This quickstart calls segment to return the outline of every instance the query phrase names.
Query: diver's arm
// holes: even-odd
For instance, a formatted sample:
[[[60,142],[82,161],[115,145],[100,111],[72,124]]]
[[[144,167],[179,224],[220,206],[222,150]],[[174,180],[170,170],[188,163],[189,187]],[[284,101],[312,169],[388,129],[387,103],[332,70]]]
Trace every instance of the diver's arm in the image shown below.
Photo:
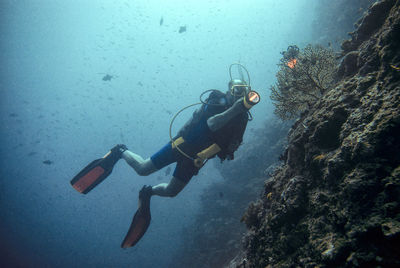
[[[249,111],[245,107],[243,103],[243,98],[239,98],[229,109],[219,114],[215,115],[211,117],[207,120],[207,124],[209,128],[212,132],[216,131],[227,124],[230,120],[240,113]]]

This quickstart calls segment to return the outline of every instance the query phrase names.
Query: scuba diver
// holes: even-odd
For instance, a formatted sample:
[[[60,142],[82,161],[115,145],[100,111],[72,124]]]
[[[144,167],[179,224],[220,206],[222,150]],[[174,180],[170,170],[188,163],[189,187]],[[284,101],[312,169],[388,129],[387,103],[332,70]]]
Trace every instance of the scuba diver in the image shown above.
[[[175,137],[171,137],[171,129],[173,121],[181,111],[194,105],[186,107],[176,114],[171,123],[170,130],[170,141],[156,153],[146,159],[131,151],[124,144],[119,144],[114,147],[102,158],[93,161],[71,180],[72,186],[81,193],[86,194],[107,177],[111,172],[113,167],[118,160],[123,159],[141,176],[146,176],[176,162],[176,168],[169,183],[163,183],[153,186],[143,186],[139,193],[139,205],[127,234],[121,245],[122,248],[134,246],[146,232],[151,220],[150,209],[150,198],[154,195],[165,197],[175,197],[186,186],[193,176],[197,175],[202,166],[210,159],[217,156],[222,160],[234,160],[234,153],[241,145],[247,122],[251,119],[250,108],[259,102],[260,98],[258,93],[251,90],[249,74],[242,64],[231,64],[230,73],[231,78],[228,85],[229,89],[226,93],[216,90],[207,90],[200,97],[201,107],[196,110],[191,118],[180,130]],[[249,82],[245,81],[241,72],[241,79],[233,79],[231,69],[233,65],[237,65],[246,70]],[[206,92],[211,92],[206,100],[202,101],[202,97]]]

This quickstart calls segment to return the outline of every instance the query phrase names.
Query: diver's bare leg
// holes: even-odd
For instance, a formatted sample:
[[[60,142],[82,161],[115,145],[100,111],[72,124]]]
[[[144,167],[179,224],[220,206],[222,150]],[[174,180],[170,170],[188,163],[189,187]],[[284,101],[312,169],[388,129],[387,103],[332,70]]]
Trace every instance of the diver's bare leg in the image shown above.
[[[162,183],[157,185],[152,188],[153,195],[155,195],[167,197],[174,197],[188,184],[174,177],[172,177],[171,181],[168,183]]]
[[[142,176],[146,176],[158,170],[153,163],[150,158],[144,160],[141,156],[134,153],[128,150],[127,150],[123,152],[122,157],[137,173],[138,175]]]

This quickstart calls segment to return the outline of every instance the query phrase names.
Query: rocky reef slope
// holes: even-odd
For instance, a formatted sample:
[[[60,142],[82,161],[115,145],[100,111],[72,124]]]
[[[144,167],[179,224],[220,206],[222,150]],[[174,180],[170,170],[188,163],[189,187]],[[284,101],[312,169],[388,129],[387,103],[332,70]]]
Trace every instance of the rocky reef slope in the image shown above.
[[[243,240],[244,250],[230,263],[229,267],[364,267],[400,267],[400,67],[400,2],[395,0],[383,0],[372,5],[364,17],[357,23],[358,27],[351,35],[351,39],[343,43],[342,47],[344,56],[339,71],[339,80],[335,88],[331,90],[294,124],[289,134],[289,144],[284,155],[284,165],[278,168],[270,179],[265,182],[263,196],[248,207],[244,218],[248,231]]]
[[[375,0],[334,0],[336,1],[328,0],[318,0],[316,3],[316,18],[312,26],[312,33],[313,43],[325,45],[331,44],[332,48],[336,50],[340,49],[341,41],[347,38],[347,33],[353,30],[355,20],[363,16],[362,15]]]

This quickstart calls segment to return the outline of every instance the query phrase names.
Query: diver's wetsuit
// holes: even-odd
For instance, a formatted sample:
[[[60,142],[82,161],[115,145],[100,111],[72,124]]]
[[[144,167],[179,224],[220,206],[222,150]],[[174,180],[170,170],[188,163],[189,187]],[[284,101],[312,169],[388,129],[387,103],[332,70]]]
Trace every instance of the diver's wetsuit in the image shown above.
[[[192,117],[178,133],[175,139],[182,136],[185,142],[179,147],[186,153],[193,157],[199,152],[216,142],[222,150],[218,155],[221,159],[229,158],[240,145],[248,120],[247,110],[242,106],[242,99],[237,100],[231,107],[229,100],[224,93],[218,92],[212,92],[207,102],[194,112]],[[194,165],[193,160],[188,158],[172,147],[170,141],[160,150],[152,156],[145,160],[140,156],[127,150],[123,153],[122,157],[132,166],[139,175],[146,176],[172,163],[177,162],[173,177],[170,183],[162,183],[151,188],[154,195],[174,197],[181,191],[194,175],[197,175],[199,168]],[[211,104],[219,104],[218,106]]]

